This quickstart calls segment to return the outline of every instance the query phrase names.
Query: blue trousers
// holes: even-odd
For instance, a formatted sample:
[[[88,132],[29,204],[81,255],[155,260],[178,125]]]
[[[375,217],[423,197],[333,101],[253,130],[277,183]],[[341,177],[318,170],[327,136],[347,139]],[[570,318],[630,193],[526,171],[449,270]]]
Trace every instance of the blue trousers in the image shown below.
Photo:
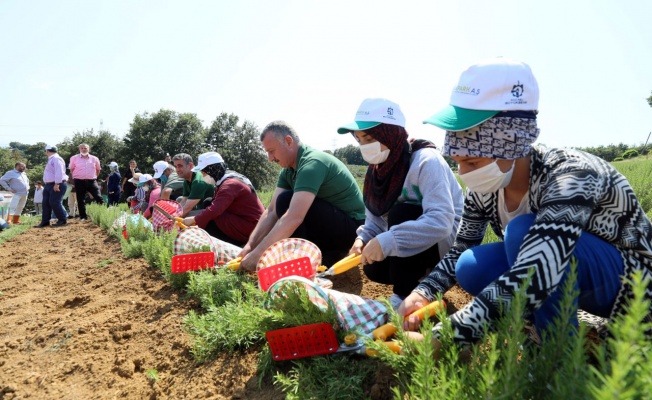
[[[52,212],[53,212],[58,220],[65,222],[67,218],[67,214],[62,204],[62,200],[67,188],[67,182],[62,182],[59,186],[59,192],[54,191],[54,184],[51,183],[44,186],[43,197],[43,211],[41,224],[45,225],[49,224]]]
[[[621,255],[613,245],[587,232],[583,232],[580,237],[573,252],[573,256],[577,261],[577,281],[575,287],[580,292],[577,301],[578,307],[592,314],[608,318],[621,285],[621,277],[625,271]],[[516,260],[523,240],[534,220],[534,214],[520,215],[510,222],[506,229],[503,242],[481,245],[463,252],[456,265],[456,276],[460,286],[475,297],[487,286],[510,269]],[[539,334],[543,332],[557,314],[562,296],[562,287],[568,274],[566,273],[558,287],[548,296],[539,309],[533,311],[532,320]],[[577,326],[577,319],[574,317],[573,323]],[[570,264],[566,266],[567,273],[570,269]]]

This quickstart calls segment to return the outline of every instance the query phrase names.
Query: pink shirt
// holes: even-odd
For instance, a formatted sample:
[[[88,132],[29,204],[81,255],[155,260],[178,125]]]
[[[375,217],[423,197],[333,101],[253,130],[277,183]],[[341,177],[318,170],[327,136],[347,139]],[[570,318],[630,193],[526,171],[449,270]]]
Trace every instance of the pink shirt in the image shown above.
[[[44,184],[53,182],[58,183],[66,182],[68,180],[68,176],[65,173],[65,161],[56,153],[48,157],[48,161],[44,169],[43,178]]]
[[[73,179],[96,179],[99,172],[101,168],[100,163],[98,158],[94,156],[89,154],[87,157],[83,157],[80,153],[70,158],[70,169]]]

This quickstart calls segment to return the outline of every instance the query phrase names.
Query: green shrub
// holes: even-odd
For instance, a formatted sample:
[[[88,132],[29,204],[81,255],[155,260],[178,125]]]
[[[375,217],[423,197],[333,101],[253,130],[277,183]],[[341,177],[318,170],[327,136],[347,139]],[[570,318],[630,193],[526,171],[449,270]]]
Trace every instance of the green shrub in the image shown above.
[[[622,156],[623,159],[628,159],[636,157],[640,156],[639,155],[638,151],[634,149],[630,149],[626,151],[625,151]]]

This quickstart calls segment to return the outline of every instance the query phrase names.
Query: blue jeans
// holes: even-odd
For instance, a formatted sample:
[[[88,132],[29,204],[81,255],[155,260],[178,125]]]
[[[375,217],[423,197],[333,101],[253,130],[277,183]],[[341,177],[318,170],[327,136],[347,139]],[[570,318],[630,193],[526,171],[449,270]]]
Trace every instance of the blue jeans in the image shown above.
[[[621,287],[621,277],[624,272],[623,260],[617,249],[611,244],[587,232],[582,233],[572,254],[577,261],[577,281],[575,287],[580,292],[577,301],[578,307],[592,314],[602,317],[609,317],[618,292]],[[487,286],[510,269],[516,260],[523,240],[535,218],[534,213],[517,217],[508,224],[503,242],[481,245],[463,252],[456,265],[456,276],[460,286],[475,297]],[[562,299],[562,287],[568,274],[564,274],[559,286],[548,296],[539,309],[533,311],[532,319],[540,335],[556,315]],[[566,268],[567,273],[571,267],[569,263]],[[577,325],[576,317],[572,322]]]
[[[49,225],[51,214],[54,213],[59,222],[66,222],[67,214],[62,204],[62,200],[67,188],[67,182],[62,182],[59,186],[59,192],[54,191],[54,184],[51,183],[44,186],[43,197],[43,210],[41,224],[44,225]]]

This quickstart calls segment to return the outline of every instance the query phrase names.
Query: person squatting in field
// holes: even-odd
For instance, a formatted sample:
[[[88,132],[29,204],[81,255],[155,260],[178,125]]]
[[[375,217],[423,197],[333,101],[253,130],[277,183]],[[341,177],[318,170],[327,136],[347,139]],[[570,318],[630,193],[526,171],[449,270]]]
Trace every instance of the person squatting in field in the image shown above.
[[[279,164],[282,168],[270,204],[264,212],[241,253],[241,269],[254,270],[259,259],[264,251],[276,241],[290,237],[300,238],[313,242],[321,249],[325,264],[330,264],[345,255],[356,236],[356,228],[364,223],[364,205],[359,187],[351,173],[343,163],[332,155],[315,149],[301,142],[295,130],[284,121],[276,121],[266,125],[261,134],[261,141],[270,161]]]
[[[632,287],[626,280],[639,270],[647,284],[646,299],[652,300],[652,227],[626,178],[606,161],[581,151],[532,146],[539,134],[536,121],[539,96],[538,84],[528,64],[503,58],[481,61],[464,71],[452,93],[450,106],[424,121],[446,130],[443,154],[451,156],[458,164],[460,177],[468,188],[462,218],[454,247],[404,301],[399,308],[400,315],[408,315],[457,283],[475,297],[469,304],[450,316],[456,343],[471,343],[482,337],[484,324],[490,326],[500,315],[501,303],[508,308],[517,291],[532,272],[532,278],[526,293],[526,317],[532,321],[540,335],[556,317],[562,294],[561,286],[568,277],[571,260],[577,261],[577,307],[595,315],[610,318],[624,312],[627,300],[632,297]],[[502,241],[481,245],[488,224]],[[412,331],[418,327],[418,320],[412,316],[404,325]],[[440,322],[434,327],[435,338],[442,327]]]
[[[356,112],[355,121],[338,129],[339,134],[351,133],[359,144],[363,159],[369,163],[363,187],[363,197],[366,209],[366,221],[357,230],[357,236],[349,253],[360,254],[364,272],[369,279],[376,282],[393,285],[393,294],[389,301],[396,309],[401,302],[417,285],[420,279],[437,264],[452,246],[461,217],[463,205],[462,189],[450,168],[432,142],[420,139],[408,140],[404,116],[398,104],[384,99],[365,99]]]
[[[220,154],[216,152],[207,152],[198,156],[198,164],[193,170],[201,173],[205,182],[216,187],[210,203],[197,215],[184,218],[183,223],[188,226],[196,225],[205,230],[212,236],[240,247],[246,243],[261,216],[264,211],[264,207],[257,195],[253,185],[247,177],[229,169]]]

